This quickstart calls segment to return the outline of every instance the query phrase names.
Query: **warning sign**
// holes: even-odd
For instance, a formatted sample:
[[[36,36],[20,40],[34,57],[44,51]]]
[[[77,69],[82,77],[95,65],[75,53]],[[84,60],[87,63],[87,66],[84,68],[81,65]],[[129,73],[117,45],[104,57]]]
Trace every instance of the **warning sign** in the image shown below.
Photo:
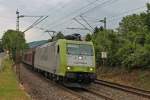
[[[107,52],[101,52],[101,58],[107,58]]]

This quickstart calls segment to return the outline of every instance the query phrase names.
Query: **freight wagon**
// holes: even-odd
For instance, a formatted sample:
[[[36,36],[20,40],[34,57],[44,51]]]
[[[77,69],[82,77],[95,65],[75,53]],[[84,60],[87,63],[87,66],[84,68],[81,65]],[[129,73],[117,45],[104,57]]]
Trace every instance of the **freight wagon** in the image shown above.
[[[34,65],[34,57],[35,49],[33,48],[34,49],[29,49],[24,51],[23,56],[23,57],[22,61],[27,64],[30,65]]]

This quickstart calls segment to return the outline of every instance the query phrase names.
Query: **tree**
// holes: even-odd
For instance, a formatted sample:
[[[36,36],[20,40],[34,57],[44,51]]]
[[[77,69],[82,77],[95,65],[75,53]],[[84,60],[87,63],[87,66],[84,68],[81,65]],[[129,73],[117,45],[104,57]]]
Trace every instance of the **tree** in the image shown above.
[[[50,39],[51,42],[59,39],[64,39],[64,36],[62,32],[59,32],[55,35],[57,36],[52,37],[51,41]]]
[[[109,66],[118,66],[122,67],[122,66],[128,69],[137,68],[150,68],[150,51],[149,53],[150,49],[150,5],[148,2],[147,7],[147,12],[143,12],[139,14],[135,14],[129,15],[124,17],[119,24],[118,32],[113,32],[115,31],[105,29],[105,30],[95,27],[94,34],[93,32],[92,38],[93,44],[94,42],[96,56],[97,64],[98,65],[102,63],[101,54],[102,51],[107,52],[107,60],[106,64]]]
[[[5,50],[9,50],[9,51],[15,61],[15,59],[16,53],[20,53],[19,52],[27,47],[26,42],[24,37],[24,33],[13,30],[7,30],[2,37],[2,43],[3,47]]]
[[[3,52],[2,40],[1,42],[0,40],[0,52]]]
[[[64,39],[64,36],[62,32],[58,32],[56,36],[57,39]]]
[[[120,23],[119,24],[119,31],[123,34],[127,34],[127,33],[132,31],[133,32],[141,32],[145,31],[147,27],[146,26],[144,22],[145,19],[142,17],[145,15],[141,15],[143,16],[136,14],[132,14],[134,15],[131,15],[124,17]]]
[[[147,12],[143,12],[139,14],[134,14],[127,16],[123,18],[119,25],[119,31],[123,40],[122,47],[118,49],[117,55],[119,59],[118,59],[121,65],[126,67],[130,69],[131,68],[139,67],[143,68],[148,66],[149,64],[149,59],[146,59],[150,57],[150,53],[147,51],[150,51],[146,48],[150,47],[150,4],[147,4]]]
[[[147,12],[145,18],[145,24],[146,24],[149,31],[150,31],[150,4],[148,2],[147,5]]]
[[[106,64],[110,66],[115,66],[117,63],[116,53],[118,49],[120,46],[118,35],[118,34],[110,30],[105,30],[103,31],[99,31],[97,34],[96,32],[97,36],[95,37],[94,35],[92,38],[93,43],[94,43],[96,55],[97,63],[97,65],[102,64],[101,53],[102,52],[107,52],[107,58],[108,56],[107,61],[107,63]]]
[[[91,41],[92,37],[90,34],[87,34],[85,38],[86,41]]]

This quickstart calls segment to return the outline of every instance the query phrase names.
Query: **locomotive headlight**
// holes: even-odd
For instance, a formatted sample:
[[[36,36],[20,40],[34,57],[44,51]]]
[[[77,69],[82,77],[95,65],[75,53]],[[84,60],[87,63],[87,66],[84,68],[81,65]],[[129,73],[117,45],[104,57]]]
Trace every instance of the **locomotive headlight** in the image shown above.
[[[80,55],[79,57],[78,57],[80,61],[82,58]]]
[[[70,70],[71,69],[68,65],[67,69]]]
[[[93,71],[93,68],[90,68],[90,71]]]

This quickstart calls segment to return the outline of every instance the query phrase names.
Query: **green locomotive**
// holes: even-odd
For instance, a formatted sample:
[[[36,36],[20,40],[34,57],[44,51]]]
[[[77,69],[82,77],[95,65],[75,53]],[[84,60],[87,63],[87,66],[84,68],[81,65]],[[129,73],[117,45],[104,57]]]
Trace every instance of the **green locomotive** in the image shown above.
[[[95,56],[94,47],[92,42],[80,41],[69,40],[63,39],[59,39],[59,40],[45,44],[36,48],[34,52],[34,64],[33,62],[34,69],[38,70],[40,72],[44,73],[45,75],[46,76],[54,80],[58,81],[62,81],[63,83],[72,84],[88,84],[95,80],[96,76],[95,73],[96,69],[95,64]]]

